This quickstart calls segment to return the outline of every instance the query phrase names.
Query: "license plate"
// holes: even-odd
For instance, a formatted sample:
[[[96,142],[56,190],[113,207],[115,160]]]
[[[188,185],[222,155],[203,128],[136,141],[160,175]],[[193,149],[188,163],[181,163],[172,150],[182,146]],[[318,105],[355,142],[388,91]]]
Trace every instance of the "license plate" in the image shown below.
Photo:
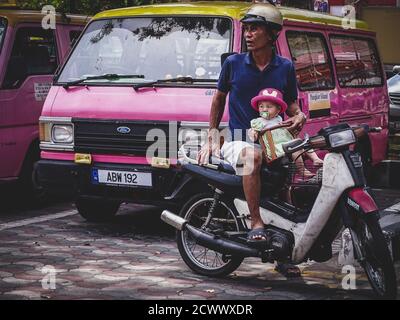
[[[152,187],[152,174],[147,172],[120,171],[114,170],[92,169],[92,183],[97,184],[102,184],[120,186],[137,186]]]

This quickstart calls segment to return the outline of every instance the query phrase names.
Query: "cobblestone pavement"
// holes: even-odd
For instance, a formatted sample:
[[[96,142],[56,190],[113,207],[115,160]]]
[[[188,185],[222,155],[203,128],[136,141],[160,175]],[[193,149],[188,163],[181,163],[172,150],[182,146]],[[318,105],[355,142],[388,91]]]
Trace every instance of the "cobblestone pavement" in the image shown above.
[[[0,212],[0,299],[230,299],[375,299],[363,270],[357,269],[357,290],[343,290],[341,285],[344,275],[335,257],[327,263],[306,263],[301,265],[302,278],[288,280],[273,270],[273,264],[264,264],[256,259],[246,259],[238,270],[227,277],[219,279],[212,279],[198,275],[189,270],[180,257],[174,239],[174,231],[159,220],[160,210],[152,208],[125,204],[112,224],[95,224],[89,223],[79,216],[71,203],[50,206],[36,215],[28,210],[25,219],[10,221],[9,212]],[[55,289],[51,288],[52,267],[55,271]],[[44,277],[48,281],[44,281],[46,290],[41,286]],[[400,269],[397,265],[397,273],[400,278]]]

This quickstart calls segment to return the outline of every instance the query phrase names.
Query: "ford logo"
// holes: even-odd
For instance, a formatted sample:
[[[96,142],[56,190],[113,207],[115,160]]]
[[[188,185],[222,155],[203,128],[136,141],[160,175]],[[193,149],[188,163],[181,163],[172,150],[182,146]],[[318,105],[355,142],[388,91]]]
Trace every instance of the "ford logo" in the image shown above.
[[[119,127],[117,128],[117,132],[123,134],[127,134],[131,132],[131,129],[129,127],[121,126],[123,127]]]

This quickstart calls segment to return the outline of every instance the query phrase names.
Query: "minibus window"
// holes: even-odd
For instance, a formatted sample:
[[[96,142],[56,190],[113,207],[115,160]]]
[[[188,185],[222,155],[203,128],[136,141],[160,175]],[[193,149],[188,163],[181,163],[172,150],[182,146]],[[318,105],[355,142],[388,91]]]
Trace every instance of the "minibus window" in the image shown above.
[[[79,30],[72,30],[69,32],[70,44],[72,47],[73,45],[79,37],[81,33],[81,31]]]
[[[5,36],[6,24],[7,22],[5,18],[1,18],[0,16],[0,52],[2,47],[4,36]]]
[[[286,35],[292,59],[295,66],[297,79],[300,90],[313,90],[330,89],[334,88],[334,82],[332,69],[325,39],[323,35],[319,33],[310,33],[294,31],[287,31]]]
[[[60,74],[58,82],[64,83],[81,79],[90,76],[96,76],[106,74],[117,74],[124,75],[135,74],[144,75],[144,79],[133,78],[107,79],[86,81],[86,85],[91,82],[124,83],[130,84],[139,82],[173,78],[183,76],[189,76],[195,79],[208,79],[217,80],[221,69],[221,55],[231,49],[232,24],[230,19],[212,17],[154,17],[98,20],[90,23]]]
[[[57,59],[55,42],[54,38],[54,34],[52,30],[47,30],[37,27],[22,27],[17,31],[10,59],[9,60],[6,74],[4,79],[3,88],[18,88],[29,75],[49,75],[53,74],[57,66]]]
[[[383,84],[382,69],[381,71],[379,56],[374,41],[371,39],[338,35],[334,35],[330,39],[335,61],[338,80],[341,87],[356,87],[379,86]]]

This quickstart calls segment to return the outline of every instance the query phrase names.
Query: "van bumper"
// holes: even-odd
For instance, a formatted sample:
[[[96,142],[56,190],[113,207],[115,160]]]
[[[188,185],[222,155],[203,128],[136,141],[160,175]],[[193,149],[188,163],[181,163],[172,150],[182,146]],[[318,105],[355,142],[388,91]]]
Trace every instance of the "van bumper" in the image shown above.
[[[172,193],[179,181],[181,174],[178,168],[161,169],[145,165],[106,164],[82,165],[70,161],[48,160],[41,160],[36,163],[35,167],[38,183],[42,186],[47,189],[49,193],[57,195],[77,197],[83,196],[88,197],[100,197],[104,199],[117,200],[123,202],[131,202],[156,205],[165,205],[171,201],[164,199]],[[93,183],[91,177],[93,168],[111,170],[144,172],[152,174],[152,187],[128,186],[112,186]]]

